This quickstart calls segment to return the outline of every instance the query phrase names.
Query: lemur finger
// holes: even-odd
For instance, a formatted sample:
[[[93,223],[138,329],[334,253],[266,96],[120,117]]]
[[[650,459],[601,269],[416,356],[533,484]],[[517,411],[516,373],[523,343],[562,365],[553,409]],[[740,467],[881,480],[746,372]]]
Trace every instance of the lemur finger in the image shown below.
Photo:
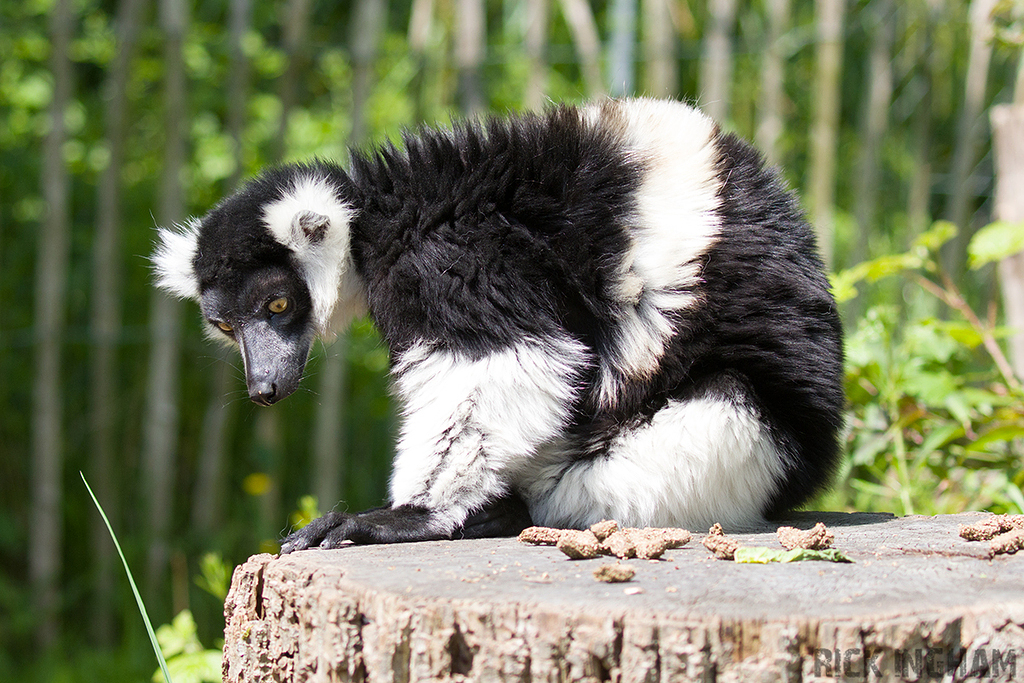
[[[331,531],[344,524],[350,516],[344,513],[330,512],[314,520],[304,527],[288,536],[282,543],[281,554],[286,554],[296,551],[318,546]]]

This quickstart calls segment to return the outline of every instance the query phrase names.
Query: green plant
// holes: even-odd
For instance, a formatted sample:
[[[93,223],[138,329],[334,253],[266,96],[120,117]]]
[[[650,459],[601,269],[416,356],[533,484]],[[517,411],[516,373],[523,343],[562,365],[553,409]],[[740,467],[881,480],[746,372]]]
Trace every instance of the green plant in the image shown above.
[[[118,540],[104,511],[83,474],[79,472],[82,480],[109,532],[122,562],[139,610],[145,624],[151,643],[160,666],[160,671],[167,683],[171,683],[171,679],[166,661],[160,647],[144,604]]]
[[[178,613],[170,624],[164,624],[157,629],[156,636],[166,661],[167,669],[173,673],[175,681],[179,683],[218,683],[221,679],[221,667],[222,651],[215,649],[204,649],[198,638],[196,624],[190,611],[186,609]],[[161,671],[157,670],[153,676],[153,681],[159,682]]]
[[[224,561],[220,553],[212,552],[206,552],[200,560],[200,574],[194,580],[198,587],[217,598],[221,602],[225,601],[230,584],[233,566]]]
[[[1024,454],[1024,393],[998,343],[1007,331],[978,316],[941,266],[938,250],[956,234],[951,224],[940,222],[914,242],[909,252],[874,259],[837,274],[832,282],[839,302],[853,298],[861,284],[899,275],[916,284],[925,294],[946,304],[952,313],[947,320],[915,313],[908,318],[894,305],[873,305],[847,340],[847,391],[849,402],[848,459],[838,487],[826,504],[865,510],[885,510],[904,514],[957,512],[966,509],[987,509],[999,512],[1024,510],[1022,458]],[[970,246],[970,267],[976,269],[1019,249],[1020,226],[992,225],[977,234]]]

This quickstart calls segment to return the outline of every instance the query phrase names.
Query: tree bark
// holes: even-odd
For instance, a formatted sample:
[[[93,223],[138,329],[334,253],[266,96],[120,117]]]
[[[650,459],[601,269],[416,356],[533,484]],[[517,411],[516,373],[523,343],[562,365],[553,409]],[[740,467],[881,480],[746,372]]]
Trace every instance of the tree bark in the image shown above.
[[[287,151],[287,135],[289,118],[298,96],[298,88],[307,58],[308,31],[311,8],[311,0],[290,0],[285,6],[282,22],[283,38],[283,46],[287,59],[286,71],[279,82],[279,96],[281,104],[281,112],[274,156],[275,160],[282,161]]]
[[[997,219],[1024,224],[1024,166],[1024,104],[995,106],[990,114],[993,132],[993,148],[996,165],[996,183],[995,214]],[[1009,340],[1010,356],[1017,379],[1024,381],[1024,251],[1001,260],[998,267],[1006,324],[1015,331]]]
[[[149,540],[146,582],[148,594],[153,598],[167,575],[173,494],[176,482],[174,474],[178,443],[180,340],[181,303],[155,289],[151,300],[150,347],[142,459],[146,523]],[[186,154],[186,79],[182,48],[188,19],[188,8],[185,0],[160,0],[160,26],[164,37],[165,91],[165,157],[160,189],[158,219],[162,225],[175,225],[186,217],[181,176]]]
[[[729,115],[733,66],[732,59],[732,35],[735,29],[737,0],[711,0],[708,4],[709,16],[707,20],[702,54],[700,78],[700,100],[703,110],[716,121],[725,123]]]
[[[386,24],[387,4],[384,0],[359,0],[355,7],[355,15],[350,36],[351,51],[353,62],[353,123],[349,143],[354,144],[362,143],[367,137],[365,109],[373,86],[373,69],[377,54],[380,38]]]
[[[457,0],[456,11],[455,54],[458,77],[459,101],[461,110],[469,116],[476,116],[485,110],[486,104],[482,78],[482,69],[486,45],[486,18],[483,0]]]
[[[1014,680],[1024,642],[1024,594],[1020,591],[1024,554],[989,559],[987,542],[969,542],[958,537],[958,524],[981,521],[988,513],[895,519],[886,514],[800,513],[784,523],[806,528],[821,520],[835,533],[835,546],[856,561],[851,564],[809,562],[769,565],[746,565],[717,560],[696,540],[656,561],[624,560],[637,574],[628,584],[598,583],[591,573],[609,560],[570,561],[554,547],[527,546],[514,539],[465,540],[304,551],[278,558],[261,554],[236,568],[225,608],[224,682],[260,681],[532,681],[593,682],[892,680]],[[761,533],[735,535],[742,545],[780,548],[773,524]]]
[[[608,66],[609,70],[609,92],[613,97],[633,96],[635,88],[635,56],[637,0],[611,0],[609,16],[610,25],[609,32]]]
[[[858,229],[852,245],[852,256],[844,265],[848,267],[868,259],[870,238],[879,231],[877,226],[879,181],[883,168],[882,144],[889,122],[889,114],[893,91],[892,54],[895,14],[888,0],[876,0],[866,12],[871,38],[866,89],[867,96],[861,115],[857,169],[853,182],[855,197],[854,213]],[[864,305],[864,297],[859,297],[852,302],[847,314],[851,319],[859,318]]]
[[[560,0],[561,10],[569,28],[576,51],[581,63],[581,68],[587,95],[593,98],[606,93],[600,67],[600,39],[592,9],[586,0]]]
[[[768,39],[761,70],[761,89],[757,125],[755,137],[758,148],[763,152],[770,163],[777,165],[781,163],[781,155],[778,144],[783,131],[785,92],[784,84],[785,70],[783,47],[783,38],[790,22],[791,0],[767,0],[768,20]]]
[[[41,652],[55,643],[60,627],[59,616],[63,529],[62,515],[64,443],[61,370],[69,248],[70,216],[70,176],[63,157],[63,147],[67,136],[64,115],[73,95],[73,72],[69,54],[72,32],[72,9],[68,0],[57,0],[48,18],[51,49],[50,68],[54,81],[53,97],[49,109],[50,127],[44,142],[41,185],[46,212],[40,227],[35,277],[35,361],[32,415],[32,528],[29,537],[29,570],[36,621],[36,643]]]
[[[957,128],[957,137],[951,173],[950,200],[947,212],[947,218],[959,227],[959,234],[943,253],[947,271],[955,277],[963,268],[966,247],[973,233],[971,218],[974,212],[973,205],[977,197],[977,190],[971,178],[978,163],[985,120],[983,113],[988,74],[993,50],[993,30],[991,16],[997,0],[972,0],[970,8],[971,41],[964,87],[964,102]]]
[[[415,119],[422,122],[425,118],[427,110],[424,93],[429,62],[427,48],[433,21],[433,0],[412,0],[408,32],[408,43],[417,65],[416,73],[410,86],[415,104]]]
[[[524,42],[529,64],[529,74],[524,99],[524,103],[528,109],[538,111],[542,108],[547,91],[547,71],[546,54],[549,7],[549,0],[528,0],[526,6],[525,30]]]
[[[831,267],[833,262],[835,173],[837,144],[839,129],[844,15],[845,11],[845,0],[816,0],[817,49],[816,54],[817,65],[814,89],[815,110],[811,133],[808,187],[808,199],[812,221],[818,234],[819,248],[826,267]]]
[[[936,71],[936,50],[932,45],[937,23],[942,20],[934,0],[928,4],[918,6],[913,10],[923,27],[917,31],[919,38],[914,64],[921,71],[915,78],[920,82],[921,98],[913,113],[914,175],[908,192],[907,209],[909,228],[908,243],[912,242],[918,235],[927,230],[931,222],[932,174],[931,148],[933,95]]]
[[[233,374],[232,362],[238,362],[236,358],[230,358],[229,354],[234,352],[219,348],[213,354],[216,358],[209,384],[210,394],[203,421],[190,517],[190,528],[201,538],[207,539],[216,531],[223,512],[220,502],[228,496],[224,486],[227,460],[228,428],[231,411],[230,395],[238,380]]]
[[[658,97],[672,97],[676,94],[677,84],[677,72],[675,56],[675,34],[669,0],[644,0],[642,5],[643,21],[643,50],[645,66],[644,91],[648,95]]]
[[[96,231],[93,245],[91,338],[93,347],[91,362],[91,454],[90,483],[109,517],[116,520],[121,510],[115,474],[115,438],[118,401],[116,394],[118,371],[117,354],[121,324],[120,236],[121,230],[121,176],[128,109],[127,86],[138,30],[141,0],[120,0],[117,18],[117,53],[106,83],[105,141],[109,151],[109,159],[101,175],[98,190]],[[91,638],[98,644],[108,645],[113,643],[115,566],[114,547],[102,519],[94,514],[91,532],[92,555],[95,559]]]

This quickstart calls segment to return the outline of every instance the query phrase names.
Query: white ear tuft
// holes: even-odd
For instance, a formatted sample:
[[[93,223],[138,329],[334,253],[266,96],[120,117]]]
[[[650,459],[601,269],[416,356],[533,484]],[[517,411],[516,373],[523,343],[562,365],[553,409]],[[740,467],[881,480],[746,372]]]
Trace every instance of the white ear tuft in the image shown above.
[[[200,220],[192,217],[184,226],[158,229],[158,242],[155,252],[151,258],[157,279],[157,286],[176,296],[198,300],[200,294],[198,281],[194,271],[193,260],[196,254]]]
[[[349,251],[349,226],[354,214],[352,207],[340,198],[332,182],[313,173],[299,177],[281,197],[264,208],[263,218],[271,233],[278,242],[292,250],[311,295],[315,323],[320,334],[328,332],[331,326],[332,314],[340,301],[356,295],[351,289],[351,259]],[[351,306],[347,300],[343,305]]]

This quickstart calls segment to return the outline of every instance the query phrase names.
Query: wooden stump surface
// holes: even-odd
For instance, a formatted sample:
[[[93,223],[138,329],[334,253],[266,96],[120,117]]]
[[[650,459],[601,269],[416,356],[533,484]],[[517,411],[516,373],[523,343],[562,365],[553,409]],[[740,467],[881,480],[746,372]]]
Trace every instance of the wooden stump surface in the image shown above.
[[[527,546],[514,539],[433,542],[304,551],[281,557],[258,555],[236,568],[225,608],[224,681],[647,681],[1024,680],[1024,553],[989,558],[987,543],[961,540],[958,526],[984,519],[983,513],[931,517],[807,512],[780,523],[806,528],[821,520],[835,532],[835,546],[856,561],[852,565],[821,562],[757,565],[716,560],[700,543],[699,531],[685,548],[668,551],[661,560],[627,560],[637,573],[629,583],[598,583],[592,571],[615,558],[571,561],[554,547]],[[773,526],[736,536],[745,545],[778,547]]]

